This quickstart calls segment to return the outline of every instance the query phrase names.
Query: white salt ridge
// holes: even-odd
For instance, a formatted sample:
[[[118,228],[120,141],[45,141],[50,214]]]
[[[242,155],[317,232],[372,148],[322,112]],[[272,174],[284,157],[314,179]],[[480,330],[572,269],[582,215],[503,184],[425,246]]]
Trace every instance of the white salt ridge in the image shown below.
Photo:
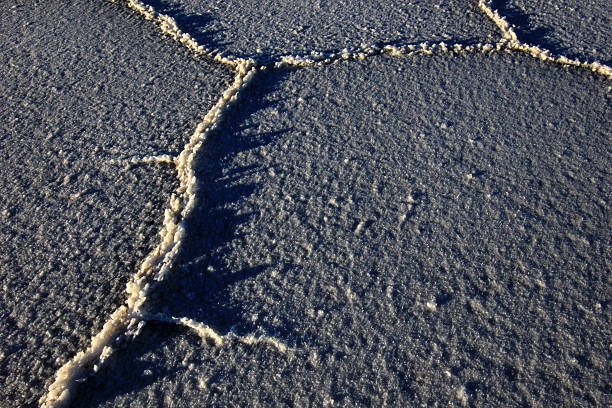
[[[194,157],[209,132],[217,126],[228,104],[235,101],[239,91],[247,85],[255,71],[251,62],[247,61],[236,66],[237,72],[236,78],[232,86],[225,91],[218,102],[208,113],[196,129],[191,139],[179,156],[172,161],[176,164],[180,186],[170,199],[170,208],[166,208],[163,225],[160,232],[161,241],[145,259],[139,270],[127,285],[126,291],[128,295],[126,303],[117,309],[103,327],[102,331],[92,338],[90,347],[85,351],[79,352],[74,358],[59,369],[54,382],[49,388],[49,392],[40,400],[42,407],[56,407],[65,405],[69,401],[71,388],[88,372],[89,368],[100,363],[101,357],[107,358],[111,350],[109,346],[120,335],[134,337],[142,327],[141,322],[145,321],[142,311],[143,304],[155,283],[161,281],[166,273],[170,269],[179,250],[185,233],[184,217],[192,211],[195,204],[197,181],[193,169]]]
[[[258,336],[253,334],[249,334],[240,336],[232,332],[222,335],[207,325],[189,318],[184,317],[178,318],[159,313],[157,314],[150,314],[144,315],[147,321],[156,321],[170,323],[182,326],[191,329],[196,333],[204,340],[220,347],[227,344],[236,343],[241,343],[247,345],[265,345],[273,347],[277,351],[284,354],[292,349],[278,339],[268,336]]]
[[[466,46],[460,43],[448,44],[444,42],[436,43],[422,43],[417,46],[412,44],[399,46],[389,44],[380,46],[370,44],[351,49],[346,48],[338,52],[324,53],[314,52],[306,56],[283,56],[273,63],[274,68],[319,66],[345,60],[362,60],[368,57],[384,54],[407,57],[427,55],[462,54],[504,52],[522,52],[540,60],[567,67],[575,67],[588,70],[612,80],[612,68],[598,62],[583,62],[576,59],[571,59],[564,56],[554,56],[549,51],[533,45],[521,43],[511,26],[497,11],[492,8],[490,1],[478,0],[478,7],[495,23],[502,33],[502,39],[494,44],[485,43]]]
[[[176,164],[176,157],[166,154],[160,155],[154,155],[139,157],[133,157],[125,159],[113,159],[108,161],[109,164],[120,165],[143,164]]]
[[[173,18],[155,11],[153,7],[138,0],[108,0],[112,2],[121,1],[147,19],[153,21],[164,34],[183,44],[198,55],[209,57],[215,61],[232,67],[237,71],[234,83],[224,92],[217,103],[197,126],[190,140],[179,155],[175,157],[167,155],[136,157],[124,160],[117,160],[113,163],[135,164],[166,163],[176,165],[180,186],[172,196],[160,231],[161,241],[144,260],[139,270],[127,285],[126,289],[128,296],[126,302],[113,312],[99,333],[92,338],[88,349],[80,352],[57,371],[54,382],[40,401],[42,407],[60,407],[69,403],[73,387],[101,365],[112,352],[112,343],[121,337],[130,339],[137,335],[147,321],[162,321],[190,328],[204,339],[218,346],[231,342],[239,342],[245,344],[266,344],[285,354],[289,349],[284,343],[272,337],[248,335],[238,336],[232,333],[222,335],[203,323],[184,317],[177,318],[159,314],[151,315],[142,310],[148,295],[155,285],[162,280],[173,265],[185,235],[184,219],[194,210],[197,187],[197,182],[193,165],[195,156],[210,132],[217,127],[228,107],[236,101],[238,93],[250,83],[258,69],[319,66],[345,60],[360,60],[382,54],[401,57],[455,54],[510,52],[522,52],[540,60],[564,66],[586,69],[612,80],[612,68],[597,62],[583,62],[563,56],[553,56],[547,50],[520,42],[509,23],[492,8],[490,0],[478,0],[478,6],[501,30],[502,38],[498,43],[470,45],[438,43],[399,46],[391,45],[364,45],[350,50],[346,48],[338,52],[322,53],[313,51],[309,56],[283,56],[269,64],[258,68],[255,60],[226,56],[217,50],[210,50],[198,44],[190,34],[181,31]],[[465,392],[460,389],[456,395],[463,403],[466,399]],[[434,312],[436,305],[430,302],[425,307]]]
[[[400,46],[390,44],[384,45],[363,44],[359,47],[345,48],[339,51],[326,53],[313,51],[308,55],[288,55],[279,57],[268,65],[275,68],[318,66],[344,60],[362,60],[368,57],[384,54],[409,57],[413,56],[428,55],[504,52],[523,52],[535,58],[563,66],[583,68],[604,76],[612,80],[612,68],[598,62],[584,62],[562,56],[553,56],[549,51],[536,46],[521,43],[511,26],[492,6],[491,0],[478,0],[478,6],[497,26],[502,34],[502,39],[494,44],[479,44],[466,46],[459,43],[448,44],[444,42],[436,43],[422,43],[418,45],[411,44]],[[186,45],[190,49],[200,55],[206,55],[221,63],[232,66],[242,63],[244,59],[232,56],[225,56],[217,50],[210,50],[200,45],[187,33],[182,32],[173,18],[156,12],[151,5],[146,5],[138,0],[127,0],[127,5],[142,14],[146,19],[155,21],[163,33]],[[256,61],[252,60],[257,66]]]
[[[477,52],[488,52],[494,50],[495,46],[486,44],[484,45],[464,46],[460,44],[451,44],[449,45],[444,42],[438,43],[422,43],[418,45],[408,45],[402,46],[386,45],[382,46],[372,45],[363,45],[360,47],[352,50],[344,49],[339,52],[334,52],[327,54],[315,54],[308,56],[283,56],[273,64],[275,68],[320,66],[333,63],[344,60],[362,60],[369,57],[386,54],[394,56],[400,56],[407,57],[423,55],[441,55],[451,53],[455,54]]]
[[[256,71],[251,60],[230,60],[216,54],[213,58],[217,61],[232,66],[237,70],[234,82],[222,95],[217,103],[206,115],[181,153],[171,161],[176,165],[180,186],[170,199],[170,208],[166,209],[163,224],[160,231],[161,241],[144,260],[139,270],[128,283],[126,289],[128,296],[126,303],[113,312],[99,333],[92,338],[88,349],[80,352],[57,371],[54,382],[50,385],[48,393],[40,399],[41,407],[55,407],[64,406],[69,402],[71,389],[88,374],[93,366],[97,366],[112,352],[111,343],[121,335],[125,335],[129,338],[137,335],[144,321],[142,307],[155,282],[160,281],[172,265],[181,245],[184,234],[184,217],[192,211],[195,204],[196,178],[193,168],[194,157],[209,132],[216,127],[228,105],[236,100],[238,92],[248,84]],[[128,1],[129,6],[142,14],[148,19],[156,21],[163,32],[170,35],[200,54],[210,56],[211,52],[201,47],[189,36],[180,32],[172,18],[155,13],[151,7],[137,1]],[[169,158],[165,155],[157,157],[149,156],[138,160],[142,162],[169,162]]]
[[[583,62],[563,56],[552,56],[549,51],[536,46],[521,43],[511,26],[497,11],[493,9],[491,0],[479,0],[478,5],[481,10],[498,26],[502,33],[502,38],[501,43],[505,51],[515,51],[527,53],[529,55],[540,60],[554,63],[569,67],[576,67],[590,70],[597,74],[605,76],[607,79],[612,80],[612,68],[598,62]]]
[[[207,49],[195,41],[191,35],[180,30],[175,20],[171,17],[157,12],[153,7],[138,0],[108,0],[114,3],[118,1],[125,2],[128,7],[143,15],[145,19],[155,22],[164,34],[171,36],[175,40],[183,44],[198,55],[205,55],[211,57],[216,61],[227,65],[236,67],[245,61],[246,59],[230,57],[224,57],[219,51]]]

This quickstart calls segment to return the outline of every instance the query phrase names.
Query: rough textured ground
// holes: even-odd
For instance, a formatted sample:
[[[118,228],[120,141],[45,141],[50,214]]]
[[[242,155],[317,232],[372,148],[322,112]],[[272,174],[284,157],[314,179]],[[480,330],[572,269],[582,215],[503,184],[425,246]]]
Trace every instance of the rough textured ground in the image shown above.
[[[415,43],[437,41],[462,41],[468,43],[491,41],[500,36],[494,24],[477,9],[476,2],[462,0],[442,1],[431,1],[427,0],[390,2],[365,0],[352,1],[302,0],[287,1],[281,0],[234,0],[230,1],[172,0],[152,0],[151,4],[161,11],[172,16],[199,41],[231,55],[248,56],[267,56],[305,54],[358,46],[362,43]]]
[[[163,212],[184,168],[161,154],[177,155],[196,127],[210,126],[192,164],[196,207],[186,215],[180,253],[157,288],[146,294],[146,327],[126,348],[115,350],[98,372],[73,388],[71,406],[528,406],[612,406],[611,337],[610,130],[610,77],[534,57],[533,50],[506,52],[451,52],[452,48],[426,46],[416,55],[331,56],[338,62],[316,66],[293,58],[274,66],[277,56],[360,48],[362,42],[395,45],[442,41],[464,45],[509,39],[473,1],[384,3],[360,2],[203,2],[191,0],[151,0],[150,5],[169,15],[200,44],[237,56],[254,56],[264,63],[235,100],[221,98],[220,117],[208,122],[201,119],[230,85],[232,60],[213,60],[190,51],[157,29],[161,20],[148,21],[119,1],[55,3],[22,0],[0,10],[1,89],[6,104],[0,109],[1,203],[0,240],[8,243],[0,256],[0,348],[1,406],[36,405],[58,368],[76,354],[124,300],[124,285],[156,242]],[[513,24],[519,40],[584,60],[609,61],[607,6],[565,2],[559,5],[495,1],[490,4]],[[207,325],[213,330],[199,332],[174,323],[153,322],[156,316],[189,318],[193,329]],[[127,165],[122,159],[155,155],[150,161]]]
[[[117,354],[113,363],[80,393],[79,406],[147,405],[170,401],[177,406],[292,405],[336,403],[341,406],[473,405],[478,406],[606,405],[611,402],[609,378],[610,299],[609,156],[610,101],[606,81],[587,73],[570,71],[520,55],[384,58],[261,75],[260,84],[242,95],[246,110],[237,108],[203,149],[198,169],[201,182],[200,206],[190,220],[190,236],[183,259],[158,292],[158,306],[166,313],[206,322],[221,332],[272,334],[296,349],[284,355],[265,345],[216,349],[190,336],[181,340],[167,333],[171,326],[160,326],[147,332],[140,341]]]
[[[612,48],[610,39],[612,38],[612,3],[604,1],[595,1],[565,0],[549,2],[530,0],[497,0],[492,2],[517,28],[517,33],[522,40],[534,44],[540,45],[556,53],[583,59],[596,60],[608,64],[612,63]]]
[[[0,369],[2,406],[22,406],[35,404],[58,367],[87,345],[88,339],[98,331],[110,312],[124,301],[125,283],[157,239],[157,232],[170,192],[176,187],[174,169],[166,165],[136,165],[112,164],[109,160],[180,150],[198,121],[198,116],[227,84],[228,70],[194,58],[183,48],[159,36],[157,30],[126,9],[109,3],[82,1],[63,3],[17,1],[0,8],[0,92],[3,102],[0,112],[0,188],[3,198],[0,208],[0,283]]]

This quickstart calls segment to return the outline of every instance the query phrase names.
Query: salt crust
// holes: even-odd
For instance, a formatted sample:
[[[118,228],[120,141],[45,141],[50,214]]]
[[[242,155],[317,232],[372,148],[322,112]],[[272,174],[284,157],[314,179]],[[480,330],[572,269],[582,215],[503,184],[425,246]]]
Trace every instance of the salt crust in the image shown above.
[[[66,406],[69,402],[75,385],[97,371],[116,347],[136,337],[147,322],[156,321],[179,325],[194,331],[208,343],[217,346],[235,343],[250,345],[259,344],[269,346],[282,353],[291,352],[291,348],[278,339],[272,337],[251,335],[239,336],[233,333],[222,335],[203,323],[184,317],[176,317],[149,313],[143,309],[147,296],[155,286],[161,282],[174,263],[185,236],[185,219],[194,209],[197,190],[197,182],[194,169],[194,158],[210,132],[217,128],[228,108],[237,101],[238,95],[253,79],[259,70],[293,68],[325,65],[345,60],[362,60],[366,58],[384,54],[397,57],[430,56],[452,54],[524,53],[536,59],[570,68],[584,69],[612,80],[612,68],[597,62],[585,62],[563,56],[556,56],[538,46],[521,43],[511,25],[492,6],[491,0],[478,0],[478,7],[501,31],[502,38],[497,43],[469,45],[440,43],[409,44],[404,46],[363,44],[358,47],[327,53],[313,51],[308,55],[282,56],[267,64],[259,64],[253,59],[246,59],[223,55],[220,51],[208,49],[199,44],[187,33],[182,32],[173,18],[155,11],[153,7],[138,0],[107,0],[123,4],[154,23],[164,34],[183,44],[194,53],[231,67],[235,70],[235,80],[197,126],[189,141],[178,156],[167,155],[136,157],[112,161],[117,164],[158,163],[172,164],[176,167],[179,187],[172,195],[160,231],[161,241],[143,261],[140,268],[127,284],[127,301],[112,313],[100,332],[93,337],[89,348],[79,352],[56,372],[55,379],[39,402],[45,408]]]

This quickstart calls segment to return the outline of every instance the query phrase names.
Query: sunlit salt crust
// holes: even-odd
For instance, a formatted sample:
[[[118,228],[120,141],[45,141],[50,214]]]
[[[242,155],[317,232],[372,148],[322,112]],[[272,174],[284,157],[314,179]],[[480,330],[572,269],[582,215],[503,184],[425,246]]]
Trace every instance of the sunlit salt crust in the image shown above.
[[[209,132],[216,127],[228,105],[235,101],[238,92],[248,84],[254,73],[253,62],[249,60],[230,60],[215,54],[214,59],[219,62],[234,67],[236,71],[234,83],[223,93],[217,103],[206,115],[203,120],[196,128],[191,138],[179,155],[171,160],[176,166],[180,186],[170,199],[170,208],[166,209],[162,226],[160,231],[161,241],[143,261],[139,270],[128,283],[126,290],[128,295],[125,303],[112,313],[100,332],[92,338],[89,348],[80,352],[57,371],[54,381],[49,388],[48,394],[42,397],[40,401],[42,407],[50,407],[63,406],[69,402],[71,390],[77,381],[85,377],[93,366],[99,366],[110,354],[112,350],[111,344],[121,335],[129,337],[136,335],[142,327],[145,320],[142,311],[142,307],[155,282],[160,281],[172,265],[184,236],[183,218],[191,212],[195,203],[196,181],[193,169],[193,159]],[[129,1],[127,5],[140,13],[147,19],[155,21],[164,33],[185,44],[197,53],[210,56],[213,52],[205,49],[197,44],[188,34],[183,34],[170,17],[157,14],[152,8],[138,1]],[[140,161],[149,162],[169,162],[168,155],[157,157],[145,157]]]
[[[216,346],[234,342],[269,345],[282,354],[292,350],[278,339],[264,336],[238,336],[232,333],[221,335],[205,324],[188,318],[167,316],[162,314],[148,314],[144,309],[144,304],[153,287],[162,280],[173,265],[185,235],[184,219],[194,210],[197,186],[193,159],[210,132],[217,128],[225,112],[237,99],[239,92],[249,84],[259,70],[317,66],[347,60],[359,60],[383,54],[399,57],[430,56],[450,54],[459,54],[509,52],[521,52],[543,61],[567,67],[585,69],[612,80],[612,68],[597,62],[583,62],[563,56],[553,56],[547,50],[520,42],[510,24],[492,6],[490,0],[478,0],[478,6],[500,29],[503,38],[497,43],[470,45],[438,43],[399,46],[391,45],[363,45],[330,53],[312,52],[308,55],[283,56],[267,65],[259,65],[254,60],[222,55],[218,50],[211,50],[200,45],[187,33],[182,32],[174,19],[137,0],[108,0],[123,3],[157,25],[162,33],[181,43],[198,55],[211,58],[217,62],[234,68],[236,75],[233,83],[221,96],[218,101],[197,126],[192,136],[180,154],[175,157],[168,155],[137,157],[115,162],[127,164],[144,163],[160,163],[173,164],[176,168],[180,185],[170,200],[170,207],[166,209],[163,223],[160,231],[161,241],[143,261],[141,267],[128,283],[126,290],[128,295],[126,302],[113,312],[99,333],[92,338],[89,348],[80,352],[58,370],[48,392],[39,400],[42,407],[58,407],[67,405],[71,398],[71,392],[75,385],[97,370],[111,354],[116,340],[129,340],[137,335],[147,321],[159,321],[179,325],[191,329],[206,341]],[[428,305],[429,310],[435,310],[435,305]]]

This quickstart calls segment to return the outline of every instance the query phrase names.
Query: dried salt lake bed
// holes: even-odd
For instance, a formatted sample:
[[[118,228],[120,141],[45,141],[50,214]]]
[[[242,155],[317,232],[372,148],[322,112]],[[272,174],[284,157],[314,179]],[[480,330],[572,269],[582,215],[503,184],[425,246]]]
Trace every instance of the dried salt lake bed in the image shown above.
[[[225,406],[229,405],[426,406],[605,406],[611,404],[610,345],[610,79],[609,58],[606,6],[565,1],[563,7],[538,9],[536,2],[410,2],[394,7],[363,2],[332,5],[321,2],[201,2],[193,0],[48,3],[24,0],[2,9],[2,137],[2,240],[6,246],[0,258],[2,289],[0,361],[3,406]],[[572,7],[580,10],[566,26],[558,24]]]

